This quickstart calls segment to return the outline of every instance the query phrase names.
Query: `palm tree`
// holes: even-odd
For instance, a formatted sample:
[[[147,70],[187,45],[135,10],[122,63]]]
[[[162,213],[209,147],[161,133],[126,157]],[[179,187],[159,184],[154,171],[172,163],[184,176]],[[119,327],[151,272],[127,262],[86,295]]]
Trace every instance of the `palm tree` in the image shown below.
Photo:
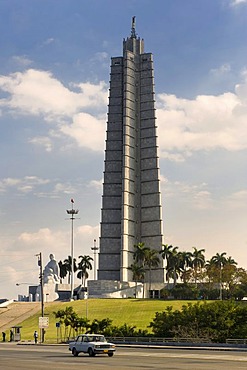
[[[55,318],[59,320],[60,337],[62,340],[62,325],[64,322],[64,317],[65,315],[64,310],[59,310],[55,312],[54,310],[53,314],[55,315]]]
[[[178,248],[179,247],[174,247],[171,245],[166,244],[162,244],[162,250],[158,253],[160,253],[163,259],[167,261],[166,268],[166,279],[168,284],[171,277],[174,281],[174,287],[176,284],[176,282],[185,265],[189,263],[188,260],[189,257],[187,256],[185,261],[185,252],[177,252]]]
[[[185,284],[191,280],[192,273],[192,269],[185,269],[181,271],[180,274],[181,281]]]
[[[236,266],[238,264],[230,255],[227,259],[226,257],[225,265],[235,265]]]
[[[229,294],[231,295],[236,285],[237,270],[238,270],[237,266],[237,262],[230,256],[231,257],[226,258],[226,261],[224,267],[223,265],[222,274],[222,281],[225,285],[228,291],[228,296]]]
[[[182,267],[181,269],[182,263],[181,252],[178,252],[178,247],[173,247],[173,249],[171,251],[167,260],[167,264],[166,268],[167,272],[166,274],[166,278],[169,284],[169,280],[171,277],[174,281],[174,287],[176,284],[177,280],[179,276],[182,271]]]
[[[183,251],[184,252],[180,252],[181,267],[184,269],[188,268],[186,267],[191,267],[192,265],[192,254],[191,252]]]
[[[149,272],[149,292],[151,289],[151,271],[153,268],[157,268],[159,266],[160,260],[158,255],[158,251],[153,249],[148,248],[145,252],[144,262],[144,266],[145,266],[148,268]]]
[[[67,272],[67,268],[65,264],[62,264],[64,263],[60,260],[58,263],[59,269],[59,273],[60,281],[61,281],[66,277],[68,270]]]
[[[205,265],[206,273],[208,280],[208,282],[212,285],[215,281],[216,272],[217,269],[214,262],[211,257],[211,259],[207,261],[206,261]]]
[[[93,261],[93,258],[88,255],[83,255],[85,256],[80,255],[79,258],[81,258],[80,262],[78,264],[78,270],[80,270],[77,275],[77,278],[81,279],[82,283],[82,284],[85,288],[86,282],[87,278],[88,280],[89,273],[88,275],[88,270],[92,270],[92,266],[91,261]]]
[[[53,312],[56,318],[58,318],[60,323],[65,325],[64,338],[68,339],[68,327],[71,325],[72,319],[74,322],[77,315],[74,311],[72,306],[68,306],[70,307],[67,307],[63,310],[58,310],[57,312]],[[61,329],[61,325],[60,326],[60,331]],[[61,333],[62,335],[62,332]]]
[[[78,322],[78,328],[81,334],[84,330],[85,328],[86,330],[89,326],[89,320],[87,318],[83,317],[79,317]]]
[[[147,250],[149,250],[149,248],[144,245],[146,244],[141,242],[136,245],[134,245],[134,249],[135,249],[133,257],[134,261],[140,264],[141,265],[145,264],[144,263]]]
[[[180,268],[179,270],[175,265],[168,267],[167,266],[166,272],[167,270],[166,275],[166,279],[169,285],[170,278],[173,279],[173,289],[176,285],[177,281],[179,277],[180,272]],[[169,286],[168,284],[168,288],[169,290]]]
[[[164,260],[168,261],[170,255],[171,255],[173,247],[172,245],[164,244],[162,244],[162,250],[159,251],[159,252]]]
[[[226,256],[226,252],[224,252],[220,254],[218,253],[216,253],[216,255],[212,257],[212,261],[217,268],[218,268],[219,272],[219,278],[220,290],[220,294],[219,299],[222,300],[222,269],[225,265],[227,260],[225,256]]]
[[[191,273],[192,261],[192,253],[190,252],[182,251],[184,252],[179,252],[179,256],[181,272],[181,281],[182,279],[185,284]],[[190,269],[187,269],[188,268]]]
[[[68,284],[70,284],[70,281],[72,269],[71,270],[72,264],[72,257],[70,256],[68,256],[68,258],[64,260],[64,265],[67,267],[65,267],[69,273],[68,280]],[[73,271],[75,272],[77,271],[76,258],[74,258],[73,265]]]
[[[216,253],[216,255],[212,257],[212,260],[215,266],[219,268],[220,267],[224,266],[225,265],[227,260],[225,256],[226,256],[226,252],[224,252],[220,254],[218,253]]]
[[[133,279],[135,282],[135,297],[137,297],[137,283],[138,281],[143,282],[144,280],[145,274],[145,270],[143,266],[141,266],[135,262],[136,263],[130,264],[132,265],[128,268],[132,271],[133,275]]]
[[[193,247],[194,251],[192,254],[192,267],[194,271],[195,283],[197,286],[197,282],[198,272],[201,271],[202,268],[205,264],[205,257],[203,253],[205,252],[205,249],[198,249],[195,247]]]

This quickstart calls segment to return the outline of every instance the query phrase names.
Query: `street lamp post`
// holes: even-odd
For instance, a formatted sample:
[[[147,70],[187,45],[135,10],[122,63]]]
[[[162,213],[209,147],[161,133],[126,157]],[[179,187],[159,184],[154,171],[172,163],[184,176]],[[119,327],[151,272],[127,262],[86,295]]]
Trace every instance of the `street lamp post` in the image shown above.
[[[96,239],[94,239],[94,245],[95,246],[91,247],[92,252],[93,250],[94,260],[94,280],[96,280],[96,272],[97,268],[96,265],[97,267],[96,258],[97,252],[99,248],[96,246]]]
[[[70,217],[71,223],[71,302],[73,299],[74,281],[74,223],[75,217],[73,217],[79,213],[79,211],[78,209],[74,209],[74,201],[75,200],[71,199],[71,209],[69,210],[65,210],[68,212],[66,213],[72,216]]]
[[[42,254],[41,252],[35,256],[39,257],[38,258],[38,265],[40,268],[40,276],[39,274],[40,281],[40,285],[41,289],[40,292],[41,298],[40,296],[41,302],[41,317],[44,317],[44,301],[43,284],[43,269],[42,258]],[[41,328],[41,343],[45,342],[44,341],[44,328]]]

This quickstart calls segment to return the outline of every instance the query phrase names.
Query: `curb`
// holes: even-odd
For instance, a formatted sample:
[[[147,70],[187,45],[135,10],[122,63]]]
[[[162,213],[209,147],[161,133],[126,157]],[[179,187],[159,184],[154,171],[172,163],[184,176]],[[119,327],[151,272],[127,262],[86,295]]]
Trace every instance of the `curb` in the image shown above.
[[[222,345],[216,346],[192,346],[189,344],[182,344],[174,345],[174,343],[170,345],[168,344],[161,345],[143,344],[116,344],[116,347],[123,348],[138,348],[159,349],[171,349],[192,350],[198,350],[219,351],[230,351],[247,352],[247,348],[245,347],[237,346],[239,347],[231,347]],[[41,343],[35,344],[35,343],[31,341],[26,341],[28,342],[18,342],[15,344],[20,345],[27,345],[25,346],[31,345],[40,347],[40,346],[44,347],[48,346],[55,347],[55,346],[62,347],[68,347],[68,344],[64,343]]]

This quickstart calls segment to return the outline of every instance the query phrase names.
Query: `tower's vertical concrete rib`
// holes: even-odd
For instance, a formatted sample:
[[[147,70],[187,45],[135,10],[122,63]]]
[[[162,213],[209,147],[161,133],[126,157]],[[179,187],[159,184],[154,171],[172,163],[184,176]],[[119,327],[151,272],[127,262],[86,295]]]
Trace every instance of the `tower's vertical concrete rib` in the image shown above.
[[[159,170],[157,150],[157,139],[155,119],[154,82],[153,58],[151,53],[144,53],[144,41],[136,36],[135,25],[135,17],[133,17],[130,37],[123,41],[123,57],[114,57],[111,61],[110,90],[109,99],[103,192],[98,280],[108,280],[133,281],[133,276],[129,268],[133,260],[134,245],[140,242],[153,249],[160,250],[162,245],[162,224],[161,197],[159,179]],[[152,282],[164,283],[164,271],[162,261],[160,267],[152,273]]]

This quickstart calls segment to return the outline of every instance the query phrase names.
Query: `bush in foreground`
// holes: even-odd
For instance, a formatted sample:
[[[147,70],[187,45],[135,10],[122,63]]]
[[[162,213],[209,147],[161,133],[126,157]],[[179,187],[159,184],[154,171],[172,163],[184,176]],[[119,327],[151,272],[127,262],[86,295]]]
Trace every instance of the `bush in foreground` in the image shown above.
[[[172,338],[176,337],[193,338],[200,338],[209,339],[215,342],[223,343],[228,338],[243,338],[247,337],[247,306],[231,301],[217,301],[219,302],[207,303],[201,303],[183,305],[181,310],[173,310],[172,306],[167,307],[162,313],[156,312],[154,320],[149,324],[155,336],[160,337]]]

